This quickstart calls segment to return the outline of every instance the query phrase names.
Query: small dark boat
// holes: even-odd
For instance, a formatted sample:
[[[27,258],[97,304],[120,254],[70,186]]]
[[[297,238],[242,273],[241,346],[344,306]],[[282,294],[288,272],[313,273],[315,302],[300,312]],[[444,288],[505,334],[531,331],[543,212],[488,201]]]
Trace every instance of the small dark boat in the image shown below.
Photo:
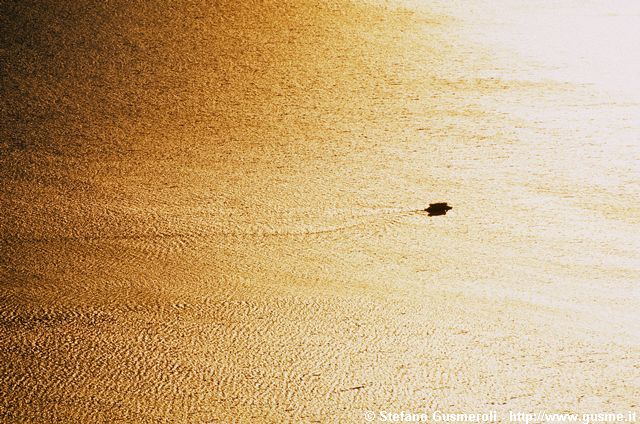
[[[447,211],[451,210],[453,208],[446,203],[447,202],[443,202],[441,203],[434,203],[430,204],[428,208],[424,209],[424,211],[428,213],[428,216],[431,216],[446,215]]]

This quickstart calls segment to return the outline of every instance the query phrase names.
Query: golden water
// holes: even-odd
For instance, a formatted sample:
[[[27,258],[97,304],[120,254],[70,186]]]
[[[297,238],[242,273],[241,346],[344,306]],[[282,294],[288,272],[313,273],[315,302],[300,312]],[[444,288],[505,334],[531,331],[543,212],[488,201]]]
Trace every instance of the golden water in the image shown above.
[[[15,422],[363,422],[363,411],[498,411],[504,421],[510,411],[624,412],[639,408],[640,226],[638,36],[640,13],[635,2],[419,2],[399,2],[249,2],[50,5],[9,2],[0,5],[5,38],[0,139],[2,198],[0,276],[2,420]],[[446,216],[428,217],[419,210],[441,200],[454,206]]]

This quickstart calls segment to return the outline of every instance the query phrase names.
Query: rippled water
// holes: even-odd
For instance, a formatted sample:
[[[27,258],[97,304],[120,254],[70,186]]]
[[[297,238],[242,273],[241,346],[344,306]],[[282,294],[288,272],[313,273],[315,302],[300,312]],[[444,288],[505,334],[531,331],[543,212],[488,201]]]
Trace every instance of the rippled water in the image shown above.
[[[639,87],[636,78],[640,11],[634,2],[475,2],[278,3],[186,2],[161,5],[4,3],[0,7],[4,31],[0,144],[2,198],[0,280],[2,285],[1,330],[2,419],[11,422],[114,422],[361,422],[365,410],[521,411],[624,412],[637,409],[640,396],[639,351],[640,262]],[[454,206],[446,216],[429,217],[420,210],[442,200]]]

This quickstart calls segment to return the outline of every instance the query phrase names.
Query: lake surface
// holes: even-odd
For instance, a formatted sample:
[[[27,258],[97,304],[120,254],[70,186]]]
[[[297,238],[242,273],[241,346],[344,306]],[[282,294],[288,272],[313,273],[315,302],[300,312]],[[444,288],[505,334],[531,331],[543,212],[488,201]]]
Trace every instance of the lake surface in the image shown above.
[[[618,412],[637,411],[640,397],[640,167],[639,7],[636,2],[516,1],[420,2],[416,1],[304,2],[182,2],[166,4],[7,2],[0,6],[3,27],[0,150],[1,218],[0,417],[7,422],[364,422],[365,411],[496,412],[503,422],[516,412]],[[422,210],[435,201],[454,206],[445,216],[428,217]]]

